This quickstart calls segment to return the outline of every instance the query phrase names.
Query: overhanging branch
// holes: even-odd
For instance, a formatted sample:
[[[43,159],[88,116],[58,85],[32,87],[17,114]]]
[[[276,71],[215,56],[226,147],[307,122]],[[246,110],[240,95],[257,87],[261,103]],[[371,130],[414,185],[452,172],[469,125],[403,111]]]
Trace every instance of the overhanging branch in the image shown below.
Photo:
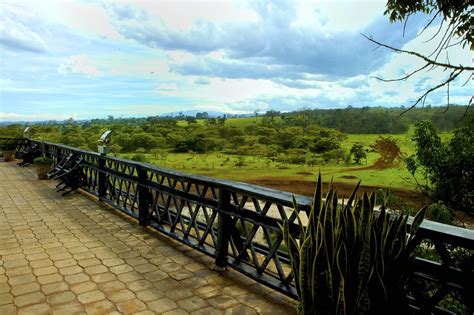
[[[413,51],[405,50],[393,47],[382,43],[377,41],[371,37],[368,36],[364,34],[360,34],[370,41],[378,45],[399,53],[403,53],[415,56],[423,60],[427,63],[431,65],[439,66],[447,69],[460,70],[474,71],[474,67],[465,66],[459,65],[458,66],[446,63],[442,63],[435,60],[433,60],[419,53]]]

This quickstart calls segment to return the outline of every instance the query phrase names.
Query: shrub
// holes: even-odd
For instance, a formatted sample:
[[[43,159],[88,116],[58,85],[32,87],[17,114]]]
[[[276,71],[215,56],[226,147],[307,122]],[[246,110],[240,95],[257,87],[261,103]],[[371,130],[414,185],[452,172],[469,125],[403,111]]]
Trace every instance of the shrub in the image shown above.
[[[340,205],[336,192],[331,187],[323,200],[321,175],[319,176],[316,190],[306,226],[303,225],[295,202],[295,209],[300,230],[299,236],[291,235],[288,220],[282,227],[284,239],[288,248],[296,287],[300,302],[296,312],[300,314],[357,314],[361,313],[382,314],[406,314],[408,310],[408,303],[405,286],[409,267],[414,259],[414,249],[419,244],[415,234],[425,215],[426,208],[421,209],[414,219],[408,235],[406,225],[409,216],[388,214],[384,204],[378,217],[374,217],[375,194],[364,193],[362,198],[356,199],[357,186],[346,204]]]
[[[132,155],[130,159],[134,161],[141,162],[147,162],[147,159],[144,154],[136,154]]]
[[[441,201],[438,202],[433,204],[428,207],[427,213],[427,217],[432,220],[435,221],[442,223],[448,224],[452,224],[453,220],[453,214],[451,210],[446,206],[445,207],[444,203]]]
[[[50,165],[54,162],[53,161],[50,157],[40,156],[42,157],[38,157],[33,160],[34,164],[41,165]]]

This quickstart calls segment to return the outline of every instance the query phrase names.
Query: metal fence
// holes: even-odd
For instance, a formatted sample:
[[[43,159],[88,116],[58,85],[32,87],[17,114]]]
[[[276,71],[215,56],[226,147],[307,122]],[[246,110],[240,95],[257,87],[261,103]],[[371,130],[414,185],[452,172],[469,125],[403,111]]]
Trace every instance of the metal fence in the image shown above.
[[[297,299],[287,249],[283,242],[279,224],[288,220],[291,233],[299,234],[292,194],[285,192],[249,184],[194,175],[120,158],[107,156],[59,144],[30,140],[39,144],[43,151],[57,161],[71,152],[83,158],[82,169],[87,179],[82,188],[117,209],[137,219],[141,224],[150,226],[165,234],[214,258],[217,266],[228,266],[254,279],[262,284]],[[411,307],[415,312],[443,314],[460,313],[472,313],[474,309],[472,295],[474,282],[473,269],[474,231],[425,220],[418,233],[422,240],[417,250],[419,255],[412,269],[408,286]],[[294,196],[301,215],[305,216],[305,211],[310,209],[311,199],[303,196]],[[25,140],[19,140],[19,146],[25,146]]]

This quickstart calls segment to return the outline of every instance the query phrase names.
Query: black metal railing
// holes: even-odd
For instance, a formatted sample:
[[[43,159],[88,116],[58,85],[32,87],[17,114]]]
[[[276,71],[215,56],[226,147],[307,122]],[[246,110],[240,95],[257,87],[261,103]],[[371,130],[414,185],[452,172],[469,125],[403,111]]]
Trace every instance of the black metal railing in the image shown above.
[[[143,225],[147,225],[214,258],[217,266],[229,266],[265,285],[291,297],[297,298],[287,250],[282,241],[282,234],[278,225],[288,220],[291,233],[299,233],[293,201],[293,195],[290,193],[243,183],[194,175],[115,157],[103,156],[97,153],[58,144],[31,140],[39,145],[45,153],[57,161],[69,153],[74,153],[83,158],[82,168],[87,180],[82,188],[117,209],[135,218]],[[418,256],[412,270],[408,287],[412,309],[421,313],[472,313],[474,309],[471,294],[474,290],[473,267],[474,231],[425,220],[419,231],[421,243],[418,249]],[[300,214],[305,215],[305,211],[310,209],[311,199],[303,196],[295,196]],[[19,145],[25,146],[24,140],[20,140]]]

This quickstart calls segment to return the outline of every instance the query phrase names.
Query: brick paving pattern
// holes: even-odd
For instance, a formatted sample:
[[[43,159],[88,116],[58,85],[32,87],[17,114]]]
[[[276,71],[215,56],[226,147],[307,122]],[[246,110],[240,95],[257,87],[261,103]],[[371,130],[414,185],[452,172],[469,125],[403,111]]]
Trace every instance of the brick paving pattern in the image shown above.
[[[213,259],[193,250],[150,229],[138,226],[136,222],[97,201],[89,195],[76,192],[64,197],[54,191],[55,181],[38,181],[33,167],[20,168],[13,162],[5,162],[0,158],[0,314],[210,314],[294,314],[294,301],[232,270],[221,273],[210,269]]]

